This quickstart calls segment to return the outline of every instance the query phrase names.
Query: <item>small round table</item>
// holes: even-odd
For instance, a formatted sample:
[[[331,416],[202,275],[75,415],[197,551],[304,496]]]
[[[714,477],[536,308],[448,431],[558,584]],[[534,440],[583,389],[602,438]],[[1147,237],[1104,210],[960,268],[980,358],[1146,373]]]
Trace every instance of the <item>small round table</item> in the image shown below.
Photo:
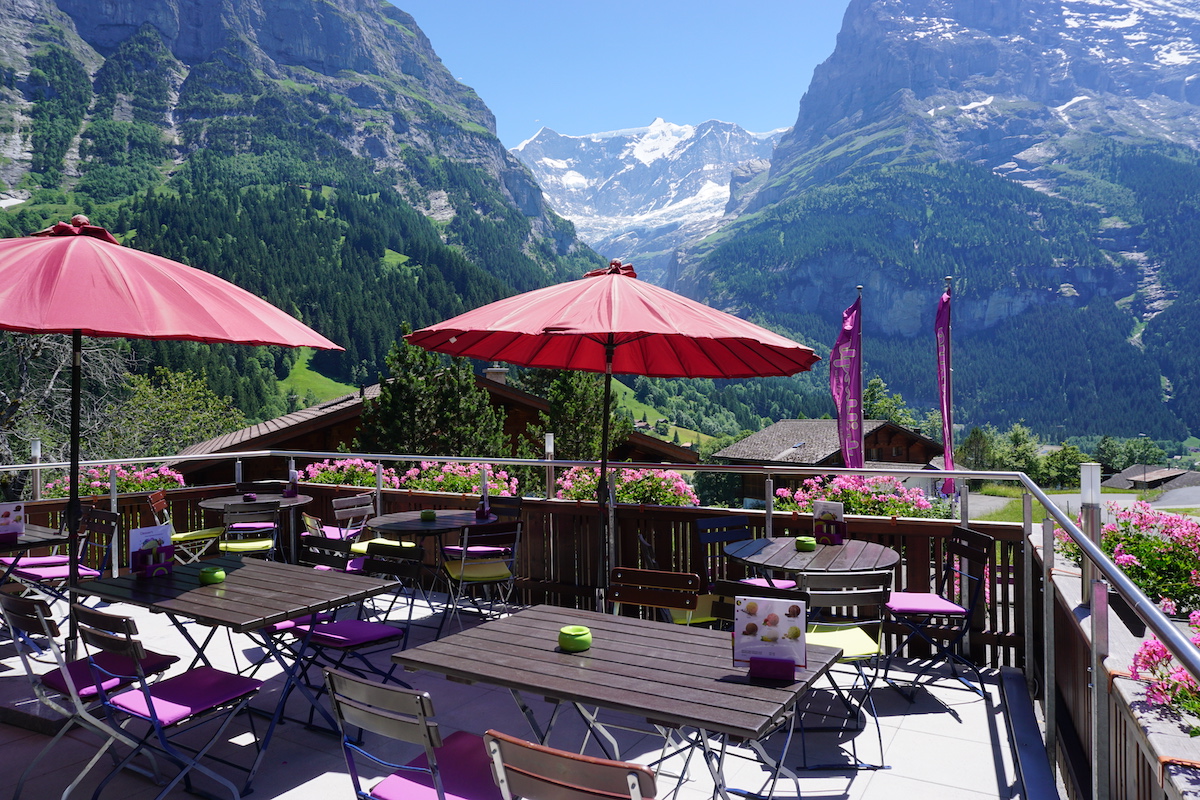
[[[497,521],[498,517],[492,513],[485,519],[477,518],[475,510],[447,509],[434,510],[435,520],[421,520],[421,511],[409,511],[386,514],[368,519],[365,524],[366,528],[380,534],[387,533],[406,534],[419,536],[439,535],[447,531],[458,529],[466,526]]]
[[[777,570],[797,575],[797,589],[805,589],[805,574],[855,572],[892,569],[899,563],[900,555],[896,550],[877,543],[855,540],[846,540],[840,545],[817,545],[815,550],[806,552],[796,550],[794,538],[759,538],[728,543],[724,548],[724,554],[736,561],[762,570]]]

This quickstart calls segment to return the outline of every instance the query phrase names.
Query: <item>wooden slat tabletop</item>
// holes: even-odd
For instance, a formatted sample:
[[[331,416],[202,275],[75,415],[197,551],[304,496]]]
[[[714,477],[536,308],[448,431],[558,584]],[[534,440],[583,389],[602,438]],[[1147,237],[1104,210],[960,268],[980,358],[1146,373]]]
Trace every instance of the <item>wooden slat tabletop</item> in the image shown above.
[[[800,573],[831,572],[852,572],[890,569],[900,561],[900,555],[896,550],[877,543],[858,540],[846,540],[842,545],[817,545],[816,550],[805,552],[796,550],[793,538],[759,538],[730,543],[724,547],[725,554],[737,561],[763,569]]]
[[[58,529],[39,525],[26,524],[24,532],[13,541],[7,542],[0,542],[0,553],[16,553],[36,548],[65,545],[70,541],[67,533]]]
[[[396,588],[398,583],[388,579],[330,571],[319,571],[312,568],[255,559],[227,556],[197,564],[177,565],[170,576],[145,579],[130,576],[84,581],[75,590],[77,594],[98,596],[110,601],[134,604],[155,611],[193,619],[203,624],[229,627],[237,632],[251,631],[271,624],[344,605]],[[202,566],[218,566],[226,571],[226,580],[220,584],[201,585],[198,572]]]
[[[409,669],[426,669],[460,680],[483,683],[627,713],[672,726],[701,728],[742,740],[758,739],[777,725],[818,676],[824,674],[840,655],[839,650],[817,646],[808,647],[808,666],[791,682],[755,682],[748,677],[744,668],[733,667],[729,633],[545,605],[537,606],[422,646],[393,654],[393,660]],[[567,624],[587,624],[594,638],[590,649],[581,653],[564,653],[557,648],[558,629]]]

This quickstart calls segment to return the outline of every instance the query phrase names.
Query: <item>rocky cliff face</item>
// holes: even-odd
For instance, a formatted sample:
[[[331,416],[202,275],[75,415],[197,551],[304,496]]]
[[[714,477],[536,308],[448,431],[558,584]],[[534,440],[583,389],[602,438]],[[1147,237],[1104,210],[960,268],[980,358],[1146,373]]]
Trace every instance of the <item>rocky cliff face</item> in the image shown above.
[[[731,182],[737,174],[736,188],[763,170],[782,131],[761,134],[749,133],[735,124],[711,120],[695,126],[676,125],[657,118],[649,127],[567,137],[545,128],[512,151],[531,169],[554,210],[573,221],[582,238],[601,254],[633,262],[645,277],[662,282],[673,264],[675,247],[706,235],[717,228],[731,200]]]
[[[157,0],[6,0],[0,7],[0,30],[5,33],[0,60],[16,76],[3,105],[12,120],[12,133],[3,150],[14,161],[0,170],[0,178],[14,187],[31,168],[28,129],[30,123],[29,56],[52,42],[63,46],[93,74],[141,34],[158,39],[180,67],[160,123],[180,160],[209,143],[208,133],[228,120],[244,114],[255,96],[273,95],[307,105],[313,115],[329,120],[325,128],[353,154],[372,159],[378,167],[406,171],[405,148],[477,167],[491,175],[499,192],[530,221],[530,251],[538,238],[548,238],[561,253],[579,246],[549,210],[527,169],[496,140],[494,117],[474,91],[453,79],[412,17],[384,0],[345,0],[335,3],[312,0]],[[417,180],[396,185],[416,207],[445,221],[447,206],[438,191],[425,191]],[[78,175],[78,146],[66,153],[65,175]]]

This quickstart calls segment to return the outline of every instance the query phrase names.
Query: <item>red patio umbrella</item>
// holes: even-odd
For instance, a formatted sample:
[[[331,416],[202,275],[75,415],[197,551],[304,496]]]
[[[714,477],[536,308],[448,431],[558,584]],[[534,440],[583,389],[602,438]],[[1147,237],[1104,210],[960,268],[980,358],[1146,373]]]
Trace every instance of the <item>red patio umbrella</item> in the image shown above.
[[[529,367],[582,370],[605,373],[600,486],[598,492],[603,529],[607,535],[605,479],[608,453],[608,427],[612,373],[657,377],[732,378],[786,376],[810,369],[819,357],[809,348],[739,318],[637,279],[632,266],[613,260],[608,267],[587,273],[585,278],[509,297],[407,335],[407,342],[434,351],[488,361],[497,360]]]
[[[70,333],[73,337],[72,394],[70,446],[69,497],[67,511],[73,584],[76,535],[80,512],[78,489],[81,336],[114,337],[343,349],[268,302],[210,273],[122,245],[105,229],[91,224],[80,214],[69,223],[61,223],[28,237],[0,239],[0,329],[29,333]]]

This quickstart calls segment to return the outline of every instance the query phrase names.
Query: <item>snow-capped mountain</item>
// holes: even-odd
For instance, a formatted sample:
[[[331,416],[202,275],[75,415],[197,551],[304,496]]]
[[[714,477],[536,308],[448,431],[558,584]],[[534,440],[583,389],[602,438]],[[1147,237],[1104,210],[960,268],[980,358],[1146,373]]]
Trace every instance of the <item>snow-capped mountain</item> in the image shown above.
[[[641,273],[659,274],[669,266],[676,245],[703,236],[715,229],[731,200],[731,180],[735,190],[764,169],[783,130],[762,134],[751,133],[730,122],[708,121],[695,126],[673,124],[658,118],[650,126],[570,137],[545,128],[511,151],[532,170],[552,208],[575,223],[579,236],[603,256],[632,261]]]

